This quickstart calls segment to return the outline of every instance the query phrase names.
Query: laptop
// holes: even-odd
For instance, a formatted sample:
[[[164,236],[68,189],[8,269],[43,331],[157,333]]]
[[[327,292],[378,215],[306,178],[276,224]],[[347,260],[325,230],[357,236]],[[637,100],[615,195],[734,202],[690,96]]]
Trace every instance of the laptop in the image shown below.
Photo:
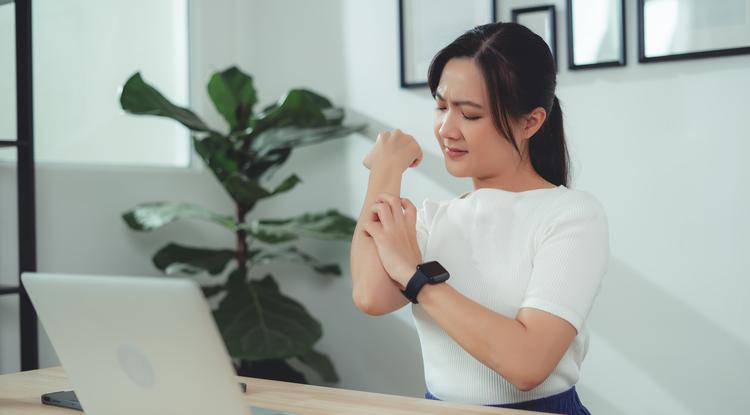
[[[231,361],[204,296],[196,283],[189,279],[170,277],[136,277],[23,273],[22,281],[80,402],[88,415],[212,414],[243,415],[275,414],[279,412],[262,408],[248,407],[244,400]]]

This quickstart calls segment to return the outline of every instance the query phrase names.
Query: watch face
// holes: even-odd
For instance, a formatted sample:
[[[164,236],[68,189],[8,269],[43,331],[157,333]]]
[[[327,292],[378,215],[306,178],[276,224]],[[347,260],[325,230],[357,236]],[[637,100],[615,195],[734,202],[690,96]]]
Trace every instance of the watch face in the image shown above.
[[[419,265],[420,270],[427,276],[432,280],[438,280],[434,282],[438,282],[446,280],[448,276],[448,272],[436,261],[432,261]]]

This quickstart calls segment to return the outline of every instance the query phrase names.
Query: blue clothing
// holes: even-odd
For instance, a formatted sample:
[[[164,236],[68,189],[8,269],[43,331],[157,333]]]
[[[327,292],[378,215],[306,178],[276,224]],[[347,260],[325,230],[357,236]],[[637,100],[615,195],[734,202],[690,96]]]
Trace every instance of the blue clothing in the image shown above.
[[[488,405],[486,406],[505,408],[525,410],[541,412],[548,412],[557,414],[574,415],[590,415],[590,412],[582,405],[574,386],[570,389],[561,393],[547,397],[528,401],[509,404]],[[436,400],[440,400],[427,390],[425,394],[425,399]]]

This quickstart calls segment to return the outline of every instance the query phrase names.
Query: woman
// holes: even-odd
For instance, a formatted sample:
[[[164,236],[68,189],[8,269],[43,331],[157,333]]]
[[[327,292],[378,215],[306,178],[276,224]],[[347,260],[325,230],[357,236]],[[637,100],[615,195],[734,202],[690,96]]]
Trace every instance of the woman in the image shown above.
[[[414,138],[398,130],[381,133],[363,163],[370,169],[369,188],[353,239],[351,253],[354,302],[360,310],[372,315],[384,315],[413,301],[412,308],[422,347],[428,398],[558,413],[587,414],[574,389],[589,340],[584,325],[606,270],[609,256],[607,220],[601,205],[588,193],[568,188],[568,161],[560,104],[555,94],[556,73],[552,56],[544,41],[525,27],[510,23],[494,23],[473,28],[436,54],[429,69],[428,83],[436,104],[434,132],[450,175],[472,178],[474,192],[442,202],[425,201],[419,212],[409,200],[399,198],[402,172],[419,164],[423,154]]]

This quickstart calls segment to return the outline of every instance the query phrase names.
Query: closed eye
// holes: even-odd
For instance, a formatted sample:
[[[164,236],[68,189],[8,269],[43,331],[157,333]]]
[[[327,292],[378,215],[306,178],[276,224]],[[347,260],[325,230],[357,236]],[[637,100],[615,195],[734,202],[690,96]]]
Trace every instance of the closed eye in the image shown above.
[[[476,120],[481,118],[481,116],[473,116],[475,117],[464,115],[462,113],[463,118],[471,121]],[[447,110],[447,108],[443,107],[435,107],[436,111],[438,111],[443,112]]]

